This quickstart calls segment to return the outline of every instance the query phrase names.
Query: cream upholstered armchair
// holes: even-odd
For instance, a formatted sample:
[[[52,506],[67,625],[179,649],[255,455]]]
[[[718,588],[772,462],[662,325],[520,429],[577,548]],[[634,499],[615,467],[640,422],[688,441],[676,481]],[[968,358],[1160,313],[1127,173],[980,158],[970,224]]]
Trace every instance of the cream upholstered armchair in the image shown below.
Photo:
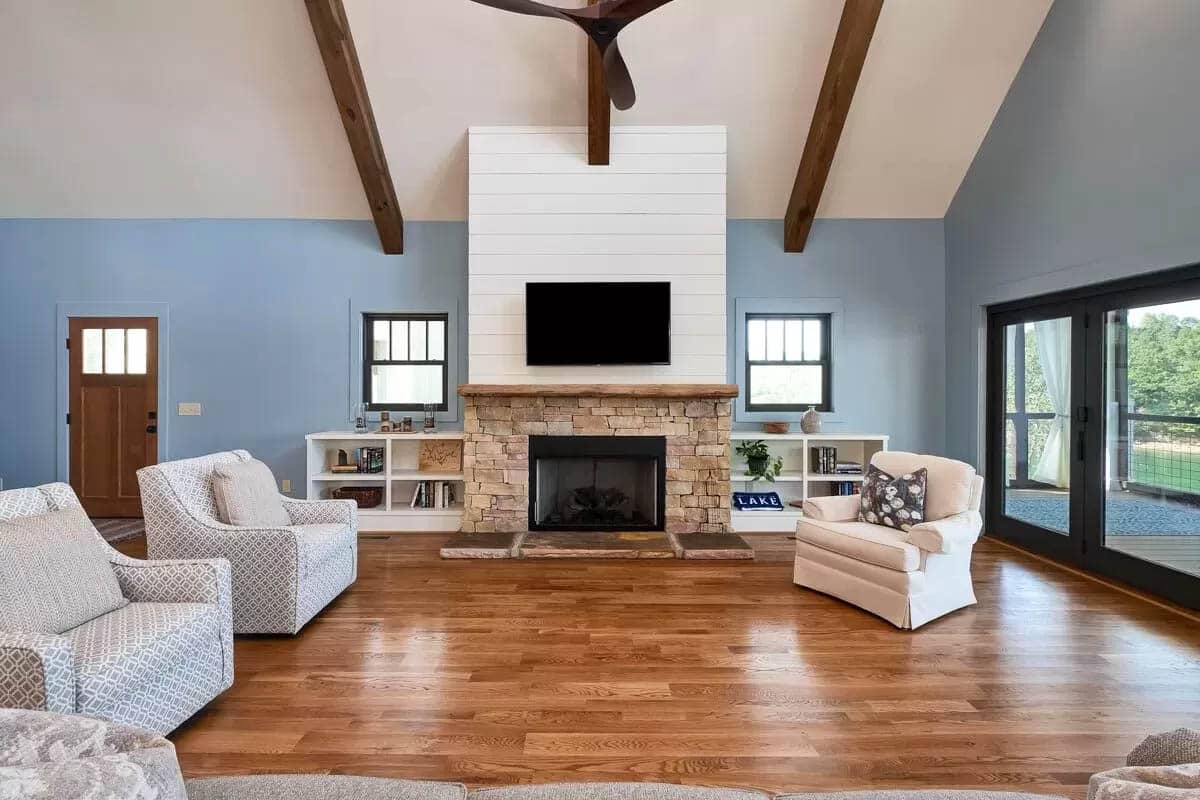
[[[229,565],[223,559],[152,561],[129,558],[107,545],[83,514],[79,501],[69,485],[57,483],[0,492],[0,520],[18,533],[10,545],[21,545],[24,539],[45,541],[39,531],[54,526],[43,521],[54,512],[79,510],[79,524],[97,538],[101,559],[107,559],[126,604],[58,634],[28,618],[6,619],[3,610],[20,607],[18,594],[29,600],[24,581],[13,587],[0,586],[0,595],[13,591],[0,602],[0,707],[89,715],[162,733],[170,732],[233,684],[233,644]],[[78,587],[92,595],[93,586]]]
[[[969,464],[945,458],[901,452],[879,452],[870,462],[894,477],[927,468],[925,520],[906,532],[857,520],[861,501],[859,495],[813,498],[804,502],[804,517],[797,525],[794,583],[833,596],[878,615],[900,628],[916,628],[951,611],[976,603],[970,571],[972,549],[983,528],[980,514],[983,480]]]
[[[249,452],[239,450],[150,466],[138,471],[149,554],[152,558],[225,558],[231,563],[234,633],[294,634],[355,581],[357,574],[357,505],[351,500],[302,501],[284,497],[280,498],[292,524],[280,527],[248,528],[237,527],[220,522],[213,487],[212,474],[217,464],[252,460]]]

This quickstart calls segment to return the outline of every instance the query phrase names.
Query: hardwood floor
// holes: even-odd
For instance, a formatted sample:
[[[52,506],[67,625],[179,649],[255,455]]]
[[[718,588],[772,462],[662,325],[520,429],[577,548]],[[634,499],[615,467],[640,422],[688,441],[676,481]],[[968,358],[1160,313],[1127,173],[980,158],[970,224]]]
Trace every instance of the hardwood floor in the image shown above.
[[[790,582],[790,544],[784,536],[750,537],[761,557],[756,562],[442,561],[436,555],[445,535],[403,535],[362,539],[359,582],[296,637],[244,637],[237,640],[235,686],[172,736],[188,776],[253,772],[326,771],[464,781],[472,785],[540,781],[643,780],[751,786],[773,791],[893,787],[1019,788],[1083,798],[1089,774],[1123,764],[1124,754],[1147,733],[1200,722],[1200,623],[991,542],[980,543],[974,563],[980,604],[910,633]],[[136,555],[140,543],[121,547]]]

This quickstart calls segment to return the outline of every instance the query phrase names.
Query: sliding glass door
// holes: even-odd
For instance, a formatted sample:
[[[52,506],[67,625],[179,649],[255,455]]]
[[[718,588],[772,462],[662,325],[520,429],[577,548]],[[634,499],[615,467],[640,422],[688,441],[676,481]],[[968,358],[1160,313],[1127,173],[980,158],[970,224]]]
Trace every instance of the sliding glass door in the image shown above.
[[[1135,585],[1191,607],[1200,607],[1200,269],[1189,269],[989,308],[988,371],[988,531],[1028,548]]]

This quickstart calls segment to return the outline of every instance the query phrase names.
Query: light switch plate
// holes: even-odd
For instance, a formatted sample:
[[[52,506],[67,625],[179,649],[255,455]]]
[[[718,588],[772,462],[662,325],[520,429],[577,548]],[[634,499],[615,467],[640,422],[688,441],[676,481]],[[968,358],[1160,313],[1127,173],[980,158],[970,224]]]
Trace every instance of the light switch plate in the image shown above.
[[[179,402],[177,409],[178,416],[200,416],[202,412],[201,403],[191,403]]]
[[[287,479],[282,479],[282,493],[290,493],[292,490],[292,484],[291,480]]]

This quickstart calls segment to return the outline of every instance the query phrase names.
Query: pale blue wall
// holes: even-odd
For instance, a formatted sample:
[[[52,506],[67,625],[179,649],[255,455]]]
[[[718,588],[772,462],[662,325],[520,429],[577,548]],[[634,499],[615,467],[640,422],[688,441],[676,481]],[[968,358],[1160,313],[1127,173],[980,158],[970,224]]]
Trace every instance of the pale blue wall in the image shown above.
[[[168,304],[170,320],[170,410],[180,401],[202,403],[202,417],[168,417],[170,458],[178,458],[238,447],[248,448],[303,493],[305,432],[345,426],[350,407],[350,308],[454,312],[466,304],[466,237],[463,223],[411,223],[406,226],[406,255],[384,256],[371,222],[183,220],[0,220],[0,475],[8,487],[47,482],[56,478],[56,355],[61,343],[55,331],[57,303],[159,302]],[[459,374],[466,376],[466,335],[459,331]]]
[[[466,227],[464,223],[408,223],[405,257],[382,256],[370,222],[191,220],[0,220],[0,475],[8,488],[56,479],[57,380],[55,361],[61,343],[55,329],[59,304],[161,303],[169,309],[170,410],[179,402],[201,402],[202,417],[167,416],[168,458],[180,458],[239,446],[250,450],[300,489],[304,476],[303,434],[346,425],[350,400],[350,309],[458,311],[459,327],[458,367],[450,382],[466,379]],[[944,442],[943,340],[944,242],[941,221],[817,221],[805,255],[783,254],[781,222],[733,221],[728,224],[730,349],[733,345],[733,307],[738,297],[838,298],[844,309],[844,356],[838,363],[840,394],[832,430],[892,433],[894,446],[940,452]]]
[[[891,433],[891,448],[940,453],[944,450],[945,383],[945,259],[942,220],[869,220],[817,219],[803,254],[787,254],[783,248],[783,224],[779,221],[731,221],[728,226],[728,327],[729,373],[731,381],[743,383],[744,372],[735,362],[735,304],[739,298],[778,298],[794,309],[793,300],[834,299],[844,308],[836,350],[834,412],[824,426],[828,432]]]
[[[1200,50],[1200,3],[1195,0],[1056,0],[947,215],[947,448],[950,455],[973,460],[978,458],[980,331],[983,305],[1200,261]]]

